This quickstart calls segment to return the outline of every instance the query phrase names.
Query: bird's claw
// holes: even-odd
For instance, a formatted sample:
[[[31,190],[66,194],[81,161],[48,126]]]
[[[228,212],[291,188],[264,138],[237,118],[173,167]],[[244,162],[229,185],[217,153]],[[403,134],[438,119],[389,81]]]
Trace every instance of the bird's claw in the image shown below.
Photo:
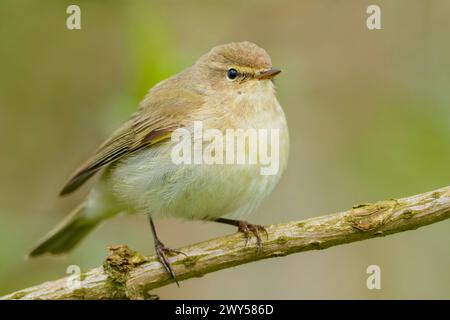
[[[256,239],[256,243],[258,247],[258,251],[262,253],[262,242],[261,238],[260,233],[261,232],[265,233],[267,241],[268,239],[268,233],[265,227],[260,225],[255,225],[247,223],[249,222],[243,221],[239,221],[238,231],[244,233],[245,239],[246,237],[246,241],[245,245],[247,245],[249,240],[250,240],[252,234],[254,235]]]
[[[184,253],[180,251],[174,250],[166,247],[162,242],[158,241],[155,244],[155,251],[158,258],[161,263],[166,271],[168,272],[173,279],[179,288],[179,284],[174,271],[167,258],[166,254],[171,255],[181,254],[187,257],[188,256]]]

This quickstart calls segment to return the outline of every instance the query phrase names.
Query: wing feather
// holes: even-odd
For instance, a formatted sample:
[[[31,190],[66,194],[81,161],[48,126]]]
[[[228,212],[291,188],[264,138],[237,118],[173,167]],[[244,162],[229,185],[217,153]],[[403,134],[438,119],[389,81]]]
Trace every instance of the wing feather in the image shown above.
[[[161,91],[164,91],[164,86],[156,88],[156,92],[150,91],[149,95],[145,98],[137,112],[117,130],[113,134],[110,138],[99,147],[92,157],[85,162],[70,178],[61,190],[60,195],[65,195],[74,191],[78,188],[99,170],[109,164],[135,151],[145,147],[150,147],[155,144],[169,139],[172,131],[179,127],[183,126],[183,120],[188,120],[189,116],[186,116],[189,111],[185,104],[201,107],[203,100],[199,95],[191,91],[178,92],[171,95],[177,99],[161,99]]]

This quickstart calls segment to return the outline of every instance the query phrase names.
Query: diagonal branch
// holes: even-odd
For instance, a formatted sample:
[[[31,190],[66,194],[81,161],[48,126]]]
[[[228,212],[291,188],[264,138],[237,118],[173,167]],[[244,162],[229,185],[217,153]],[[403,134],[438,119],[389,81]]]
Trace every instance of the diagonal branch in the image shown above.
[[[245,246],[244,236],[238,233],[192,245],[179,249],[188,256],[179,255],[171,257],[170,261],[180,281],[250,262],[310,250],[323,249],[333,246],[392,234],[414,229],[446,219],[450,217],[450,186],[433,191],[405,198],[388,200],[370,204],[360,204],[347,211],[295,222],[268,226],[268,239],[263,242],[263,249],[261,253],[252,242]],[[10,294],[0,299],[154,299],[148,291],[173,282],[154,256],[145,257],[123,246],[110,247],[111,253],[106,259],[102,267],[95,268],[81,275],[79,285],[69,277],[51,281]]]

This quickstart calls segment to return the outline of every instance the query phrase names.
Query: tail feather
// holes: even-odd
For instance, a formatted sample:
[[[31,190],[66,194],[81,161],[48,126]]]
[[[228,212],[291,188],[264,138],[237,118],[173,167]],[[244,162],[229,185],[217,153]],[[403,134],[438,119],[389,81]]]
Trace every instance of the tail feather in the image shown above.
[[[84,204],[77,208],[65,219],[51,231],[32,249],[28,255],[29,258],[36,257],[47,253],[52,254],[61,254],[71,250],[75,246],[92,230],[96,227],[100,220],[87,219],[85,213],[85,208]]]

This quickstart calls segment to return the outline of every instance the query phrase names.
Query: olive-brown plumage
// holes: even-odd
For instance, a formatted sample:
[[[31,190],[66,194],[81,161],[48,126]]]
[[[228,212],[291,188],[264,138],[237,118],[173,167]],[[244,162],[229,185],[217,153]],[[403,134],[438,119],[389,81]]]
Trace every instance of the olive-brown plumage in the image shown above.
[[[214,220],[239,226],[241,231],[255,233],[260,242],[259,232],[263,229],[244,222],[230,219],[230,217],[242,217],[252,212],[273,189],[286,166],[289,147],[289,140],[284,113],[276,98],[272,78],[281,71],[272,68],[271,59],[265,50],[250,42],[242,42],[217,46],[203,56],[191,67],[161,82],[152,88],[140,104],[138,110],[103,143],[92,156],[75,172],[62,189],[61,195],[70,194],[97,172],[101,171],[100,177],[84,203],[75,210],[31,251],[30,256],[36,256],[45,253],[58,254],[69,250],[73,247],[100,222],[121,212],[135,213],[140,212],[149,215],[155,242],[155,249],[165,268],[174,276],[165,256],[168,251],[157,238],[152,218],[172,216],[189,219]],[[184,128],[191,130],[195,121],[202,121],[204,128],[215,128],[223,132],[227,129],[275,129],[280,131],[280,171],[271,176],[264,176],[259,173],[260,163],[253,166],[208,165],[182,166],[174,164],[171,158],[171,134],[175,129]]]

